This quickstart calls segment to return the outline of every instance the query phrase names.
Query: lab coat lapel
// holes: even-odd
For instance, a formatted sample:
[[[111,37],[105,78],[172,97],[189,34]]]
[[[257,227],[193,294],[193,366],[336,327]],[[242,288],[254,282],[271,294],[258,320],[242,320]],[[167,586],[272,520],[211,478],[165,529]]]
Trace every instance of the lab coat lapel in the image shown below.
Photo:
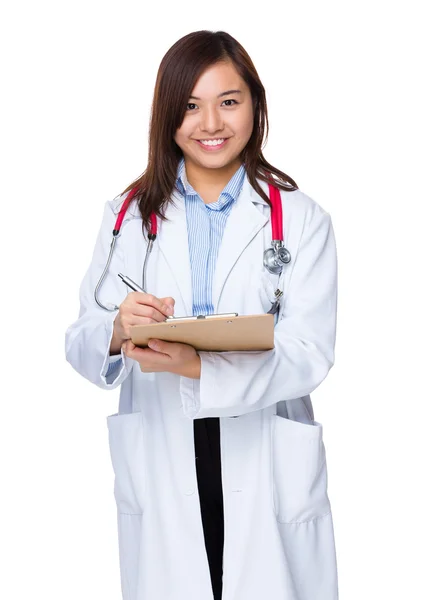
[[[185,205],[183,196],[176,190],[174,190],[171,197],[172,202],[167,205],[164,213],[168,220],[162,222],[158,218],[158,230],[157,241],[159,249],[164,256],[180,291],[181,299],[183,307],[179,306],[178,298],[175,307],[175,316],[192,315],[192,296],[191,273],[186,216]]]
[[[213,281],[212,300],[214,311],[218,313],[218,307],[225,281],[245,248],[269,220],[269,212],[266,205],[264,214],[258,209],[256,204],[267,204],[253,188],[245,175],[243,187],[236,201],[233,206],[226,224],[218,255]],[[165,210],[165,216],[169,220],[162,222],[158,219],[158,232],[157,241],[159,249],[165,258],[179,289],[183,306],[179,308],[179,301],[174,308],[177,316],[192,314],[192,287],[187,225],[184,197],[175,189],[172,195],[172,203],[168,204]],[[263,190],[268,194],[266,184],[259,183]]]
[[[233,205],[226,224],[218,255],[213,282],[212,296],[214,311],[218,313],[218,307],[225,281],[245,248],[269,220],[269,211],[261,212],[254,203],[267,204],[253,188],[245,175],[243,187],[236,201]]]

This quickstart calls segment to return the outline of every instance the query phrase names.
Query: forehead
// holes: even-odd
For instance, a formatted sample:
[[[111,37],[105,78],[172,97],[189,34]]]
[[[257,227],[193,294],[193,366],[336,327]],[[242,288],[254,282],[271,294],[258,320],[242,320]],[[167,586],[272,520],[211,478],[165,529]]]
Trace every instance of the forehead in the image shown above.
[[[231,62],[220,62],[211,66],[203,72],[197,81],[192,91],[192,95],[201,98],[211,98],[227,90],[236,89],[244,92],[246,88],[246,84],[241,77]]]

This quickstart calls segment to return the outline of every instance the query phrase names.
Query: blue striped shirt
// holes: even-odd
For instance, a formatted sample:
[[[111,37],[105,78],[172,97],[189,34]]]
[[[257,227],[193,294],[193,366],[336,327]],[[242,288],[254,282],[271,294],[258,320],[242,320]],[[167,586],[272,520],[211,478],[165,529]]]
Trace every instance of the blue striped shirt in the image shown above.
[[[216,202],[205,204],[200,196],[189,183],[186,176],[185,160],[182,156],[178,166],[176,184],[177,189],[184,196],[191,270],[191,278],[193,305],[193,315],[204,314],[211,314],[215,311],[212,302],[212,291],[213,277],[219,249],[227,220],[233,204],[237,199],[243,186],[246,172],[243,163],[224,188]],[[122,359],[115,360],[113,356],[106,375],[108,384],[115,378]]]

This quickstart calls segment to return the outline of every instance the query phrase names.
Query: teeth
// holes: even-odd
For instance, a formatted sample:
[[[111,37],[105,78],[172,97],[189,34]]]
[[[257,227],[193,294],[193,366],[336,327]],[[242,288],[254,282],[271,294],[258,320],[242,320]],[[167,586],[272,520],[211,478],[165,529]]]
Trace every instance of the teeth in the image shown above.
[[[205,145],[215,146],[218,145],[222,144],[225,140],[223,137],[222,139],[216,140],[200,140],[201,143]]]

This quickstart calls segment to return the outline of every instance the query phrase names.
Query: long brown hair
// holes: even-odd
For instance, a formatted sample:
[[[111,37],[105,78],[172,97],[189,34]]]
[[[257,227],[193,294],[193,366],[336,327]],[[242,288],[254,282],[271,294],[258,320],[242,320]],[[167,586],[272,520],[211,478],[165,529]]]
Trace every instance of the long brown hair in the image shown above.
[[[143,226],[149,231],[151,213],[155,213],[165,221],[164,208],[171,198],[176,179],[178,163],[184,154],[174,140],[175,133],[183,121],[188,100],[197,81],[203,72],[213,64],[224,61],[231,61],[240,75],[249,87],[254,107],[254,122],[252,134],[240,156],[245,168],[248,179],[255,191],[270,205],[269,199],[255,179],[271,183],[282,190],[293,191],[299,188],[293,179],[267,162],[262,153],[262,145],[267,141],[268,127],[268,117],[265,90],[251,59],[239,42],[226,32],[202,30],[190,33],[177,41],[164,56],[159,67],[154,92],[149,129],[148,164],[144,173],[124,190],[122,194],[137,187],[135,195],[143,221]]]

